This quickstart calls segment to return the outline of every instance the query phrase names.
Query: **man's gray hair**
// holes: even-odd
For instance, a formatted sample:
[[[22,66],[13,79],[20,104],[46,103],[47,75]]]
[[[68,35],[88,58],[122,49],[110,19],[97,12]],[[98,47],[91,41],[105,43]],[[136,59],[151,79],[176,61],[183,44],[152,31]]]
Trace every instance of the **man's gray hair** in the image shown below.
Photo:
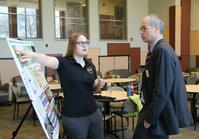
[[[150,19],[150,21],[149,22],[152,27],[159,27],[160,29],[160,33],[163,34],[164,30],[164,23],[160,17],[158,15],[154,14],[150,14],[148,15]]]

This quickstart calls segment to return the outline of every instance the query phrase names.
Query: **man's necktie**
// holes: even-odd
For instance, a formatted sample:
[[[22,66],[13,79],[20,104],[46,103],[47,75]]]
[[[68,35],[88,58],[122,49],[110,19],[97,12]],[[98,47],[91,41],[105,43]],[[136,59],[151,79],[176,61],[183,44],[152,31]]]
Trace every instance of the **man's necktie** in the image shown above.
[[[151,52],[149,48],[146,58],[145,63],[146,64],[147,64],[151,56]]]

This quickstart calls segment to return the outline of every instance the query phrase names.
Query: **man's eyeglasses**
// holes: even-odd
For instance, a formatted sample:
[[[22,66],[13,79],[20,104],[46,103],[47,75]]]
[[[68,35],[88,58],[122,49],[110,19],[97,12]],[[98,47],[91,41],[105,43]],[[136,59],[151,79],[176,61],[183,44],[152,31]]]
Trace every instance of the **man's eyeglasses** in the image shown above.
[[[90,42],[88,41],[83,42],[85,41],[79,41],[75,43],[81,46],[87,45],[88,46]]]
[[[145,26],[141,26],[140,29],[140,31],[147,31],[145,30],[150,29],[150,27]]]

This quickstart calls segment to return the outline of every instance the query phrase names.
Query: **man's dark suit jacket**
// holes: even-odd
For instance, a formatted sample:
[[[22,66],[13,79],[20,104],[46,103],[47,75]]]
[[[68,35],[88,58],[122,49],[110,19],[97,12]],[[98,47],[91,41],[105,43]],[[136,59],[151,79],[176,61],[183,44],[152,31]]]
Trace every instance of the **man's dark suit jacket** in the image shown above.
[[[168,43],[161,39],[157,43],[153,50],[149,61],[146,65],[146,68],[143,74],[142,85],[142,89],[145,102],[143,109],[140,114],[140,118],[149,122],[151,125],[149,130],[156,135],[167,135],[176,134],[179,132],[179,128],[189,126],[193,121],[190,111],[187,105],[187,94],[184,81],[182,74],[181,67],[179,63],[178,57],[176,55],[174,51]]]

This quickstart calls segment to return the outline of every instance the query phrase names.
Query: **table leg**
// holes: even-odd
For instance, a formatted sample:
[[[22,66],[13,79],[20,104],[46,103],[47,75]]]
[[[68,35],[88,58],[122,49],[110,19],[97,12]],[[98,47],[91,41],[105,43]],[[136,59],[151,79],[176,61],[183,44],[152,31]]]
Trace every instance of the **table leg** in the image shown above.
[[[196,93],[194,93],[193,96],[193,100],[191,102],[191,109],[192,115],[194,122],[194,130],[196,130],[196,123],[197,115],[195,106],[196,104]]]

